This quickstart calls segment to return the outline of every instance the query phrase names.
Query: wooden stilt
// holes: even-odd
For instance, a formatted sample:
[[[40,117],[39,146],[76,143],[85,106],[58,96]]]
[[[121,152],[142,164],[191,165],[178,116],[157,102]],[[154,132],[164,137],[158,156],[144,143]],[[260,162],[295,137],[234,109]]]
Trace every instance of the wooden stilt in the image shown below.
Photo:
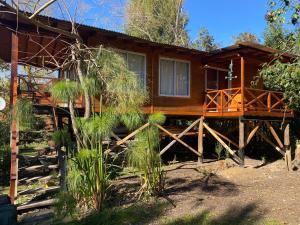
[[[290,125],[288,124],[286,124],[284,130],[284,147],[286,151],[285,154],[285,158],[287,165],[288,170],[291,171],[292,171],[292,165],[291,154],[290,137]]]
[[[202,164],[203,162],[203,128],[204,118],[203,115],[200,119],[199,125],[198,136],[198,151],[201,156],[199,157],[198,158],[198,164]]]
[[[239,148],[238,155],[241,160],[240,166],[244,166],[244,161],[245,155],[244,151],[245,143],[245,123],[240,117],[239,119]]]
[[[180,138],[183,137],[186,133],[190,131],[193,127],[197,125],[198,122],[199,124],[200,119],[199,119],[194,122],[187,128],[181,133],[176,137]],[[167,150],[171,148],[171,147],[178,141],[174,140],[171,142],[160,151],[160,155],[164,154]]]
[[[14,115],[15,115],[15,107],[17,99],[17,86],[18,64],[18,38],[17,34],[13,33],[12,34],[12,39],[11,62],[11,72],[10,95],[10,106],[12,118],[11,125],[11,135],[10,139],[11,153],[11,158],[10,181],[10,189],[9,194],[11,199],[11,203],[14,204],[17,193],[18,171],[18,143],[17,143],[19,138],[18,127],[16,119]]]

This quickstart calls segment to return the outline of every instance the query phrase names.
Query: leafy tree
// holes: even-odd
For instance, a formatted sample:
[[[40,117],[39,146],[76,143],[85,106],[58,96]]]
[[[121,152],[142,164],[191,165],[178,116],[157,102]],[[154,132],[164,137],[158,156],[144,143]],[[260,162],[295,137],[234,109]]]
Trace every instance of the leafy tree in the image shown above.
[[[215,50],[219,48],[219,45],[215,43],[214,37],[211,35],[210,34],[207,28],[201,28],[198,33],[198,35],[197,39],[193,42],[192,42],[190,47],[203,51],[207,51],[207,52]]]
[[[265,19],[269,22],[269,27],[265,36],[265,41],[268,46],[279,49],[284,53],[290,53],[299,54],[290,62],[282,62],[281,58],[281,54],[278,54],[278,60],[270,64],[266,64],[260,73],[266,86],[271,89],[284,91],[285,97],[291,107],[299,112],[300,108],[300,100],[299,96],[300,91],[299,87],[300,81],[300,72],[299,68],[300,62],[299,52],[300,46],[300,31],[297,25],[299,21],[299,12],[300,8],[299,1],[285,0],[279,0],[275,1],[270,1],[270,8]],[[285,29],[285,25],[290,22],[294,25],[289,32]],[[291,14],[291,21],[287,20]]]
[[[243,32],[241,33],[237,36],[233,36],[233,41],[234,39],[235,44],[242,42],[246,42],[259,43],[260,41],[258,37],[254,34],[247,32]]]
[[[8,65],[5,63],[0,59],[0,72],[7,70],[8,70]]]
[[[300,110],[300,94],[299,96],[300,90],[300,63],[299,59],[294,62],[287,63],[283,63],[278,60],[273,64],[269,66],[267,64],[261,72],[261,75],[267,88],[269,88],[273,90],[282,91],[284,92],[287,101],[292,108],[298,111]]]
[[[294,25],[298,24],[299,22],[300,6],[300,2],[297,0],[269,0],[269,9],[266,15],[266,20],[271,23],[277,22],[284,23],[288,21]]]
[[[9,112],[10,112],[8,104],[9,100],[9,80],[5,78],[0,78],[0,89],[1,91],[0,96],[5,99],[6,103],[6,108],[2,111],[0,111],[0,160],[2,163],[1,168],[2,166],[2,170],[1,173],[3,174],[1,179],[0,184],[4,186],[8,185],[10,168],[10,145],[9,147],[10,139],[10,119]]]
[[[179,46],[188,46],[189,40],[186,28],[188,22],[188,18],[187,14],[183,10],[183,0],[142,0],[144,1],[136,0],[129,0],[127,4],[126,17],[127,17],[126,32],[130,35],[150,40],[155,42],[178,45]]]

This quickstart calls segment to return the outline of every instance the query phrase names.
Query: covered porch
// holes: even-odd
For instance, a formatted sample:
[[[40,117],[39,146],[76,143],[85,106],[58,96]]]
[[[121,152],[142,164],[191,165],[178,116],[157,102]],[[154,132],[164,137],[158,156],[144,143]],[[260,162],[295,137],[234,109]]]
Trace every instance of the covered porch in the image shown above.
[[[293,117],[293,111],[289,109],[282,92],[267,90],[263,83],[262,79],[259,75],[259,71],[263,66],[264,63],[270,63],[274,58],[275,51],[267,47],[250,43],[242,43],[230,47],[215,51],[211,56],[207,58],[205,68],[205,100],[203,106],[203,115],[206,117],[241,117],[245,116],[254,117],[289,117]],[[289,60],[292,56],[283,53],[282,60]]]

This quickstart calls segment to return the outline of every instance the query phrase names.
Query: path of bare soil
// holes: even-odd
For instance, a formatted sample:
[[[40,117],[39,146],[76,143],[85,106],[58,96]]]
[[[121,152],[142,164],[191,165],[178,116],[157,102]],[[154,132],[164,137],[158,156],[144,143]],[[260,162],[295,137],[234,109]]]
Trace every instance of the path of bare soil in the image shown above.
[[[300,224],[300,172],[296,171],[288,172],[283,161],[281,160],[256,168],[261,162],[248,159],[246,162],[246,168],[242,168],[235,166],[228,168],[228,161],[221,161],[206,163],[199,167],[196,162],[179,163],[168,167],[167,172],[166,194],[174,203],[177,207],[169,207],[163,214],[163,218],[177,218],[206,210],[211,213],[216,217],[223,218],[230,218],[236,221],[278,221],[284,224]],[[135,179],[122,180],[122,186],[133,184]],[[152,223],[158,225],[160,220]]]

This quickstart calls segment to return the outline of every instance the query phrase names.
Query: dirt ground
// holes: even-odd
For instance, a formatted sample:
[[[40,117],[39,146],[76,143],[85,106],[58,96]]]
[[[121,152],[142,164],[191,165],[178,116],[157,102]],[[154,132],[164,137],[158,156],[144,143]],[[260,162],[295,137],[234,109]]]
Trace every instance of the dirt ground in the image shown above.
[[[225,161],[221,161],[212,163],[205,164],[198,168],[196,163],[186,163],[173,166],[175,170],[170,170],[167,174],[167,192],[170,198],[176,202],[176,207],[166,212],[170,216],[174,215],[178,216],[202,209],[206,209],[213,212],[218,215],[225,215],[231,217],[242,217],[257,220],[262,218],[267,219],[274,219],[289,224],[300,224],[300,173],[296,171],[288,172],[282,160],[257,168],[261,162],[247,159],[246,164],[246,168],[235,167],[227,168]]]
[[[211,215],[221,221],[226,217],[239,222],[236,224],[245,224],[252,221],[271,221],[270,223],[260,222],[257,224],[287,224],[296,225],[300,224],[300,171],[294,171],[288,172],[282,159],[269,164],[262,166],[260,161],[246,159],[245,169],[235,165],[230,160],[224,161],[207,162],[199,166],[194,162],[177,163],[166,168],[166,190],[165,197],[156,201],[168,202],[168,207],[166,207],[160,217],[152,221],[150,225],[156,225],[170,218],[174,219],[207,211]],[[135,202],[134,194],[139,186],[139,180],[133,177],[118,180],[115,184],[116,189],[113,193],[113,199],[118,199],[118,203],[114,202],[114,205],[127,205]]]
[[[271,224],[289,224],[296,225],[300,224],[300,171],[294,171],[288,172],[282,159],[269,164],[262,166],[260,161],[246,159],[246,163],[245,168],[233,165],[232,161],[220,161],[205,163],[199,167],[196,162],[188,162],[175,164],[167,167],[166,197],[174,203],[174,206],[170,206],[163,214],[163,218],[175,218],[197,213],[206,210],[215,217],[224,218],[230,218],[242,225],[243,221],[270,221]],[[134,179],[122,180],[122,186],[129,186],[135,183]],[[160,224],[157,221],[152,224]]]

